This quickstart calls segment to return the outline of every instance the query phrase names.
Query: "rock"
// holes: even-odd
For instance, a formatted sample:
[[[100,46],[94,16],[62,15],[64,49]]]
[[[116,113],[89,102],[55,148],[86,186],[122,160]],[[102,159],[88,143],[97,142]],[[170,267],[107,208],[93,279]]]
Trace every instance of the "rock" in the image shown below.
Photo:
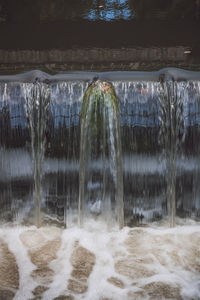
[[[177,286],[173,286],[170,284],[165,283],[161,282],[153,282],[143,286],[143,288],[149,295],[151,300],[170,299],[179,300],[183,299],[182,298],[180,294],[180,288]]]
[[[71,263],[73,267],[73,269],[71,273],[71,276],[76,279],[83,282],[86,282],[92,271],[93,267],[95,263],[95,255],[90,251],[85,248],[78,246],[74,251],[71,257]]]
[[[10,300],[14,298],[15,294],[14,292],[7,290],[1,289],[0,287],[0,300]]]
[[[95,263],[95,255],[90,251],[85,248],[78,245],[78,242],[75,243],[75,248],[73,252],[70,260],[73,267],[73,269],[71,273],[71,279],[69,279],[68,285],[68,289],[73,292],[77,294],[81,294],[86,292],[88,288],[87,284],[87,280],[91,273],[94,265]]]
[[[71,295],[61,295],[57,297],[52,300],[72,300],[75,298]]]
[[[31,276],[40,284],[45,284],[47,285],[51,283],[52,282],[54,273],[53,270],[46,266],[42,266],[42,267],[35,270],[31,273]]]
[[[34,296],[41,296],[47,289],[48,291],[48,287],[44,286],[37,286],[32,293],[33,293]]]
[[[61,240],[60,238],[56,238],[56,239],[46,242],[45,245],[42,246],[37,249],[31,249],[29,250],[29,254],[31,258],[32,263],[39,267],[47,266],[52,260],[56,259],[57,255],[57,251],[58,251],[61,245]]]
[[[141,263],[137,261],[137,257],[129,256],[128,256],[125,258],[120,260],[115,264],[115,268],[116,272],[134,280],[135,279],[149,277],[154,275],[155,273],[155,271],[148,269],[147,266],[146,266]]]
[[[122,289],[125,287],[123,281],[118,278],[114,277],[111,277],[107,279],[108,282]]]
[[[77,294],[82,294],[86,292],[88,288],[88,286],[87,285],[83,285],[83,284],[75,280],[71,279],[69,279],[68,284],[68,290],[69,290]]]
[[[61,246],[61,230],[57,228],[50,228],[42,228],[34,230],[30,230],[23,232],[20,236],[20,238],[25,247],[28,248],[28,253],[30,257],[31,262],[38,268],[32,272],[32,276],[40,285],[42,284],[47,285],[51,283],[53,279],[54,271],[49,267],[49,263],[57,258],[57,253]]]
[[[135,300],[148,299],[148,298],[146,294],[143,290],[139,290],[141,291],[132,292],[131,290],[128,294],[128,299],[133,300]]]
[[[16,260],[14,256],[8,248],[8,246],[1,238],[0,240],[0,299],[2,300],[6,300],[13,299],[14,296],[16,292],[19,288],[19,276],[18,267],[16,263]]]

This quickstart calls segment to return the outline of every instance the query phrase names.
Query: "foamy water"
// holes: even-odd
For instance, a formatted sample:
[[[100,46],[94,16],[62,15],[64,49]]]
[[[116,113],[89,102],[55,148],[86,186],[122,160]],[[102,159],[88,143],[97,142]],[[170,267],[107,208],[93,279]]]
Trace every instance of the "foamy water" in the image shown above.
[[[200,224],[193,222],[189,224],[170,229],[163,225],[153,225],[147,228],[125,228],[120,231],[115,230],[109,231],[101,224],[90,222],[84,229],[74,228],[64,230],[54,227],[43,227],[39,229],[34,227],[0,228],[0,299],[5,300],[9,299],[20,300],[31,299],[58,300],[71,299],[106,300],[137,299],[200,299]]]

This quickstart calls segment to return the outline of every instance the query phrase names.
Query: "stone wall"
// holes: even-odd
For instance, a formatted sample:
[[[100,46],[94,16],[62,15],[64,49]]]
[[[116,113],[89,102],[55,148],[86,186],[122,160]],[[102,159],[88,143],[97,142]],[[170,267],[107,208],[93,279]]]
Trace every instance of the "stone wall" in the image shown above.
[[[55,73],[60,71],[75,70],[92,70],[96,71],[115,70],[155,70],[166,67],[177,67],[194,70],[200,70],[200,63],[198,64],[193,57],[191,50],[187,47],[165,47],[159,48],[155,47],[147,48],[126,48],[122,49],[96,48],[83,48],[60,50],[57,49],[51,50],[0,50],[0,73],[2,74],[17,73],[22,71],[26,71],[34,69],[39,69],[51,73]]]

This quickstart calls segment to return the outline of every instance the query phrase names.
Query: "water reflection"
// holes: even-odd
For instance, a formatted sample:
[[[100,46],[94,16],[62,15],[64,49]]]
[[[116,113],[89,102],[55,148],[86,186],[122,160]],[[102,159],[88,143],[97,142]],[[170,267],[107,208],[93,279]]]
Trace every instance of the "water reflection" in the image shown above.
[[[65,19],[79,19],[81,18],[95,21],[99,20],[104,21],[137,19],[146,20],[152,20],[156,19],[160,20],[175,19],[198,19],[200,15],[200,2],[192,0],[188,5],[188,1],[183,0],[181,1],[169,1],[155,0],[151,1],[139,0],[88,0],[84,1],[76,0],[65,2],[61,0],[59,1],[51,0],[49,1],[40,1],[39,5],[40,13],[40,20]],[[62,11],[59,9],[62,4]]]
[[[174,19],[198,19],[200,15],[200,2],[196,0],[184,0],[179,1],[175,0],[168,1],[158,0],[147,1],[145,0],[70,0],[66,1],[62,0],[39,0],[34,2],[28,1],[22,1],[2,0],[0,6],[0,23],[9,22],[28,22],[70,20],[87,19],[95,21],[100,20],[105,21],[109,21],[121,19],[126,20],[134,19],[147,20],[157,19],[161,20]]]
[[[68,2],[67,6],[65,5],[68,9],[68,11],[71,10],[71,14],[67,13],[68,19],[82,18],[97,21],[97,20],[110,21],[120,19],[126,20],[135,19],[147,20],[156,19],[160,20],[175,19],[194,19],[198,19],[200,15],[200,5],[199,1],[190,1],[190,5],[186,0],[178,1],[163,1],[155,0],[151,1],[139,0],[94,0],[80,1],[76,0],[71,3]],[[50,9],[52,14],[55,13],[59,1],[51,0],[52,4],[53,4]],[[45,1],[43,5],[41,0],[40,6],[44,8]],[[43,9],[43,16],[48,15]],[[66,19],[66,13],[65,16],[62,17]]]
[[[134,16],[134,10],[130,8],[129,1],[127,0],[104,0],[102,1],[94,0],[93,3],[92,7],[87,15],[84,16],[84,18],[92,20],[101,20],[110,21],[116,19],[123,19],[127,20],[133,18]]]

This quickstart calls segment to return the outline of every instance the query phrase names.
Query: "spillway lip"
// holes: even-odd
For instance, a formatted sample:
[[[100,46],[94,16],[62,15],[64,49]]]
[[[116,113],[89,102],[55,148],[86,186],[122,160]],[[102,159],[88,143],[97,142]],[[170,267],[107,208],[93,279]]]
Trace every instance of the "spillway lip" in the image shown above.
[[[0,76],[0,82],[17,82],[32,83],[38,80],[41,81],[50,80],[51,78],[52,77],[48,74],[39,70],[33,70],[31,71],[19,74],[13,75],[5,75]]]
[[[101,80],[116,81],[152,81],[171,80],[181,81],[194,80],[200,80],[200,72],[190,71],[185,70],[176,68],[165,68],[158,71],[149,72],[133,71],[126,71],[110,72],[100,73],[99,77]]]
[[[95,77],[96,77],[103,81],[151,81],[172,80],[180,81],[195,80],[200,80],[200,72],[195,71],[191,71],[175,68],[166,68],[156,71],[149,72],[135,71],[122,71],[100,72],[86,72],[82,71],[78,72],[69,72],[59,73],[54,75],[50,75],[46,73],[39,70],[34,70],[27,72],[19,74],[13,75],[0,75],[0,82],[15,82],[32,83],[38,80],[45,83],[51,83],[71,81],[79,81],[92,82]]]

